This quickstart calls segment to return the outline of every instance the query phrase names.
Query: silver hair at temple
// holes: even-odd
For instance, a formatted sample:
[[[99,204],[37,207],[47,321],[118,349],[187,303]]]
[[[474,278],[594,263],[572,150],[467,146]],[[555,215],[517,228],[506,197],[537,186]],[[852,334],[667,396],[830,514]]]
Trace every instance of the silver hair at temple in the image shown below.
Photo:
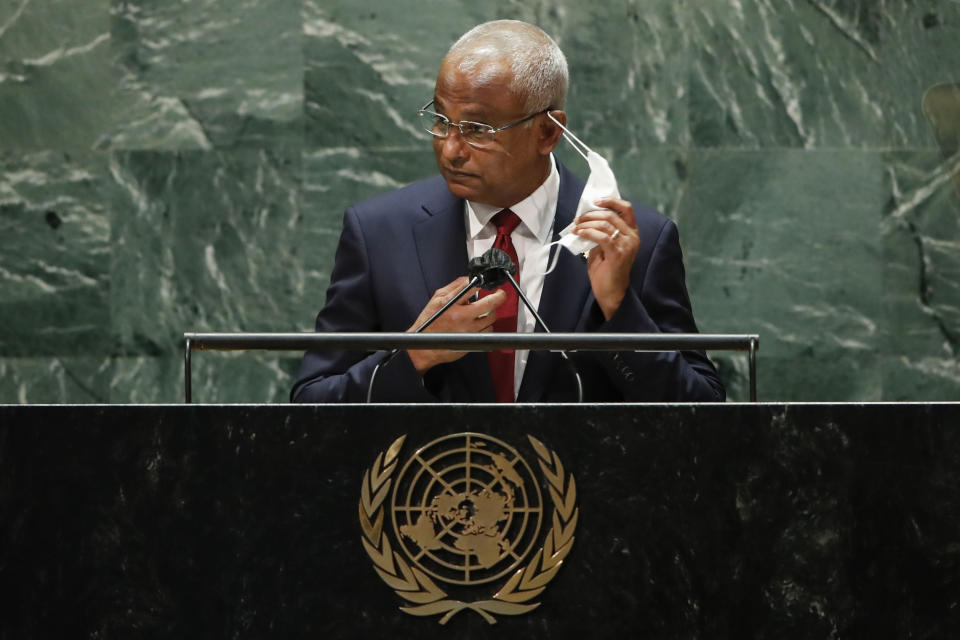
[[[492,81],[498,72],[497,67],[490,65],[491,60],[506,60],[513,75],[509,89],[523,99],[526,110],[531,113],[542,111],[548,108],[563,109],[569,82],[568,68],[565,56],[553,39],[536,26],[517,20],[498,20],[478,25],[463,35],[449,50],[446,59],[457,63],[457,68],[467,73],[475,74],[475,81],[481,84]]]

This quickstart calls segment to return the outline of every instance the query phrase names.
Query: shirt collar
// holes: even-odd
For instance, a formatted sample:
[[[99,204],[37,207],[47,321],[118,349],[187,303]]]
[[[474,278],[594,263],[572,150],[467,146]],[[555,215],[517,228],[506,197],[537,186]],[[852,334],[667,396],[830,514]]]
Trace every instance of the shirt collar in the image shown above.
[[[521,227],[526,234],[535,237],[542,243],[546,243],[550,238],[559,195],[559,174],[553,154],[551,154],[551,170],[545,181],[525,199],[509,207],[521,219]],[[470,201],[466,201],[465,206],[469,239],[475,239],[481,235],[484,228],[497,213],[504,208]]]

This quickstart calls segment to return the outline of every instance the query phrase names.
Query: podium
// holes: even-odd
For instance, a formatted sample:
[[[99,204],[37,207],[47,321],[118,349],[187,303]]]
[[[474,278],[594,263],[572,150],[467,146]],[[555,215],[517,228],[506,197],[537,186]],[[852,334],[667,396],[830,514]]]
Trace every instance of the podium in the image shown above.
[[[0,573],[7,593],[0,622],[1,637],[299,638],[955,637],[960,623],[960,477],[960,404],[362,406],[198,405],[149,406],[0,406]],[[471,587],[430,579],[442,591],[438,612],[415,616],[402,609],[420,606],[399,593],[410,584],[401,565],[379,565],[369,547],[383,555],[385,539],[414,575],[441,572],[425,560],[431,533],[451,545],[467,545],[476,572],[500,573],[496,558],[514,553],[502,575]],[[493,499],[510,493],[512,522],[518,523],[539,489],[543,517],[535,537],[523,538],[518,524],[484,550],[464,539],[494,530],[482,489]],[[445,443],[477,455],[475,467],[489,473],[479,489],[462,488],[434,448]],[[517,595],[506,583],[520,570],[528,588],[513,604],[538,605],[525,613],[503,613],[496,594]],[[551,575],[541,560],[565,549],[562,564]],[[441,494],[476,496],[451,505],[429,497]],[[447,616],[450,602],[468,605]],[[431,470],[440,477],[417,485]]]

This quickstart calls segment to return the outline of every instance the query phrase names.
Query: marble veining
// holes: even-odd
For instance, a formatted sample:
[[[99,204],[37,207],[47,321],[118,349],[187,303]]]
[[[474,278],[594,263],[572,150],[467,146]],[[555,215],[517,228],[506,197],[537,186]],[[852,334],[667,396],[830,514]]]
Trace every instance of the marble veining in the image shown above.
[[[567,54],[573,79],[566,108],[572,129],[611,162],[626,195],[665,211],[680,227],[692,303],[702,332],[760,332],[760,397],[772,400],[955,399],[960,393],[957,353],[960,336],[960,169],[957,153],[960,107],[955,60],[960,33],[960,4],[951,0],[774,0],[555,2],[428,3],[399,0],[363,4],[341,0],[156,2],[149,0],[12,0],[0,6],[0,362],[0,402],[178,401],[181,397],[180,334],[192,330],[309,330],[324,298],[344,208],[352,202],[429,175],[435,170],[428,135],[418,130],[414,111],[429,99],[439,61],[454,38],[479,21],[503,17],[535,21],[554,35]],[[296,354],[244,355],[209,363],[211,382],[236,369],[233,386],[203,388],[205,399],[284,399]],[[739,354],[714,353],[735,399],[745,399],[745,360]],[[557,157],[583,176],[587,170],[579,156],[562,146]]]

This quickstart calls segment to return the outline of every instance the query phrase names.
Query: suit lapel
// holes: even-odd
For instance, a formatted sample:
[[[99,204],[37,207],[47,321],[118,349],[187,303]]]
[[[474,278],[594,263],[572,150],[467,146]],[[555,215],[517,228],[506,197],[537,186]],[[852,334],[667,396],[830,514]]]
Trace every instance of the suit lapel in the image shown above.
[[[413,230],[419,260],[426,290],[428,300],[436,290],[448,284],[456,278],[466,273],[468,261],[465,240],[466,235],[463,212],[463,200],[452,195],[443,183],[442,192],[437,191],[434,198],[423,203],[423,208],[428,215],[414,226]]]
[[[552,249],[560,253],[555,269],[545,279],[538,311],[549,329],[554,332],[570,332],[576,330],[591,293],[585,265],[579,256],[575,256],[562,247],[557,246]],[[518,401],[536,401],[541,398],[547,384],[556,372],[559,361],[552,353],[543,351],[532,351],[529,357],[518,395]],[[560,231],[572,221],[585,184],[558,162],[558,170],[560,174],[560,187],[552,241],[558,240]]]
[[[467,273],[468,259],[466,248],[466,231],[464,221],[464,201],[451,193],[442,182],[433,197],[424,201],[422,206],[428,216],[413,226],[413,231],[426,293],[425,303],[435,291]],[[470,353],[449,365],[461,378],[461,384],[468,389],[473,401],[492,402],[496,398],[488,363],[485,353]]]

